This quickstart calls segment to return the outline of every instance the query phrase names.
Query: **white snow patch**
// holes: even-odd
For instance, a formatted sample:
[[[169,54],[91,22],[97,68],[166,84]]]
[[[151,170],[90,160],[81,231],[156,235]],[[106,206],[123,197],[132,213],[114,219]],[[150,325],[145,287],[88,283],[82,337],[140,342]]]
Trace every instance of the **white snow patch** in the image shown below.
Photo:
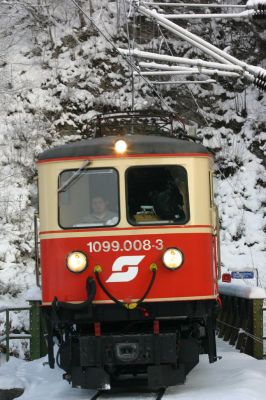
[[[223,359],[213,364],[209,364],[208,360],[206,355],[200,356],[200,362],[188,376],[185,384],[168,388],[164,396],[165,400],[215,400],[265,400],[266,383],[265,376],[266,366],[266,362],[257,360],[244,354],[239,353],[232,347],[218,339],[218,353]],[[46,360],[46,358],[31,362],[11,358],[11,360],[0,368],[0,388],[22,387],[26,389],[20,400],[45,400],[49,399],[58,400],[86,400],[92,396],[95,392],[81,389],[73,389],[67,382],[62,380],[62,370],[56,367],[54,370],[43,364]],[[115,395],[106,393],[105,398],[110,399],[118,398],[121,400],[129,400],[154,399],[154,393],[149,393],[123,394]]]
[[[266,297],[266,293],[264,289],[257,287],[251,287],[246,285],[241,282],[237,283],[224,283],[220,282],[219,285],[219,292],[222,294],[239,297],[241,298],[252,299],[265,299]]]
[[[33,287],[27,290],[24,296],[25,300],[28,301],[41,301],[42,299],[42,295],[40,287],[36,286]]]

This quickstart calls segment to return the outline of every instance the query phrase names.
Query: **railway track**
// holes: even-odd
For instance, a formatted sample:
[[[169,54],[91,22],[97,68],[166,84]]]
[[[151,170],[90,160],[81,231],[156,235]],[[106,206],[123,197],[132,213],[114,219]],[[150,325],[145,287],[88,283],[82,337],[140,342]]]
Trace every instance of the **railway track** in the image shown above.
[[[111,392],[107,391],[100,390],[94,394],[90,399],[91,400],[103,400],[105,394],[110,395],[110,393]],[[154,400],[161,400],[163,397],[165,393],[166,388],[161,388],[163,389],[159,389],[155,395],[156,396]],[[102,396],[102,399],[99,398]],[[119,392],[120,394],[122,393],[120,392]]]

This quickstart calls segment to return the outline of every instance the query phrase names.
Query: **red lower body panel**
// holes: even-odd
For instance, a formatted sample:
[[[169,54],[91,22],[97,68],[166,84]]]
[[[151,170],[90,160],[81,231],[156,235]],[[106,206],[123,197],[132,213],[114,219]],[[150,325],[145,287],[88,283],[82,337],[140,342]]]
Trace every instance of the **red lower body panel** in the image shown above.
[[[150,265],[155,262],[158,267],[155,281],[146,301],[174,301],[192,298],[207,298],[215,297],[217,292],[214,244],[213,237],[210,233],[169,233],[160,234],[116,236],[60,238],[41,239],[41,248],[42,281],[43,293],[43,303],[51,303],[56,296],[59,301],[80,302],[85,301],[87,297],[86,290],[86,280],[88,276],[94,276],[94,267],[99,264],[102,269],[100,278],[110,293],[119,300],[128,302],[141,298],[148,286],[152,275]],[[82,251],[88,256],[89,266],[84,272],[77,274],[70,272],[66,265],[66,256],[73,251]],[[162,262],[162,256],[165,250],[170,247],[175,247],[181,250],[184,256],[184,261],[181,267],[173,271],[166,268]],[[111,301],[97,284],[95,302]]]

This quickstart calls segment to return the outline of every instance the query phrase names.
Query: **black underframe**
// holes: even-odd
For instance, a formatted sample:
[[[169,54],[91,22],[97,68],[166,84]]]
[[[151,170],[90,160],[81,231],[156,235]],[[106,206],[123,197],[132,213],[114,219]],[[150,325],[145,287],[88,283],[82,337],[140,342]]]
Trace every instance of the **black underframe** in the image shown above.
[[[167,363],[155,365],[147,365],[148,375],[148,387],[154,384],[152,377],[155,372],[160,376],[160,382],[164,387],[172,384],[183,383],[185,374],[196,365],[199,352],[195,347],[196,342],[200,342],[201,352],[208,354],[210,363],[217,361],[215,337],[215,321],[218,308],[215,300],[180,301],[174,302],[145,302],[132,311],[118,304],[92,304],[89,300],[81,305],[74,305],[67,303],[61,303],[55,300],[52,306],[44,306],[43,311],[46,317],[48,334],[48,354],[50,367],[54,369],[55,361],[53,336],[60,336],[63,331],[66,338],[63,347],[64,358],[71,358],[72,347],[71,342],[73,338],[71,331],[73,326],[79,326],[82,333],[74,335],[79,342],[81,337],[90,342],[95,336],[95,323],[100,323],[103,333],[96,339],[101,353],[101,345],[110,339],[116,341],[118,336],[122,342],[125,335],[121,334],[120,328],[126,327],[130,324],[141,325],[142,329],[140,333],[134,331],[134,335],[139,341],[143,341],[143,334],[150,334],[151,338],[155,336],[152,328],[154,321],[159,321],[161,340],[167,340],[164,336],[170,333],[175,334],[184,329],[192,330],[195,324],[203,325],[206,333],[205,337],[199,340],[191,338],[182,339],[181,342],[184,349],[183,353],[184,364],[176,366],[176,370],[172,371]],[[73,386],[77,385],[86,388],[95,388],[92,383],[96,376],[101,376],[102,382],[106,382],[109,378],[104,365],[96,365],[89,368],[79,367],[71,360],[71,369],[61,366],[66,370],[65,379],[72,381]],[[89,344],[85,349],[88,353],[94,345]],[[82,378],[85,370],[88,378]],[[158,355],[155,350],[155,360]],[[85,351],[80,348],[77,352]]]

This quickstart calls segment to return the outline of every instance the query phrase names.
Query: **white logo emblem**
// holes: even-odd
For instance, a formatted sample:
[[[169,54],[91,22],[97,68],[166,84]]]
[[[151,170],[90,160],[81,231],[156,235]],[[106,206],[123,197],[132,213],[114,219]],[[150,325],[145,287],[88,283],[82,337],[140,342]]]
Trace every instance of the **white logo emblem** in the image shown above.
[[[138,266],[145,256],[122,256],[115,260],[115,261],[112,267],[112,272],[113,272],[106,282],[108,283],[111,282],[128,282],[134,280],[138,273]],[[124,266],[128,266],[128,270],[124,272],[122,272],[123,267],[126,267]]]

